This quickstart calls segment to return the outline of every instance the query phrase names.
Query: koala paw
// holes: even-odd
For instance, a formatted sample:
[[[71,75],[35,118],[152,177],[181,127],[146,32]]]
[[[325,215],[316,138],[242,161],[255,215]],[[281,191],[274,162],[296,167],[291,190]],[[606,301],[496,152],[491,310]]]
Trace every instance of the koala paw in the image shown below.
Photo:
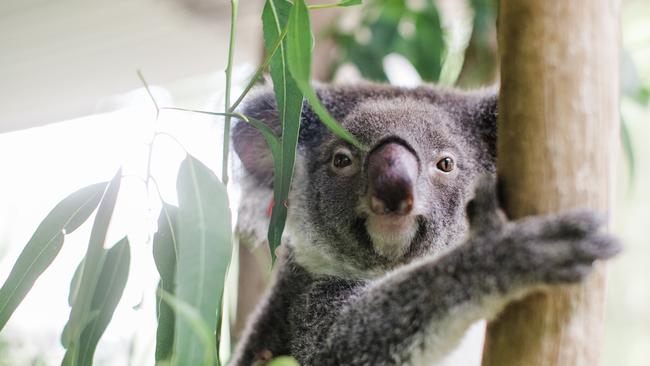
[[[500,211],[496,194],[495,178],[486,177],[479,180],[475,198],[468,204],[467,212],[471,230],[471,239],[486,258],[490,258],[503,283],[508,283],[516,287],[574,283],[583,279],[591,270],[594,261],[608,259],[620,252],[622,248],[619,242],[610,235],[600,232],[604,220],[602,216],[589,211],[576,211],[558,215],[534,216],[515,221],[507,221],[504,214]]]
[[[502,244],[508,246],[513,250],[514,270],[524,277],[541,284],[571,283],[580,281],[591,271],[593,262],[597,260],[606,260],[618,254],[622,248],[619,242],[612,236],[598,231],[604,221],[601,216],[589,211],[576,211],[559,215],[553,215],[527,218],[510,223],[504,233]]]

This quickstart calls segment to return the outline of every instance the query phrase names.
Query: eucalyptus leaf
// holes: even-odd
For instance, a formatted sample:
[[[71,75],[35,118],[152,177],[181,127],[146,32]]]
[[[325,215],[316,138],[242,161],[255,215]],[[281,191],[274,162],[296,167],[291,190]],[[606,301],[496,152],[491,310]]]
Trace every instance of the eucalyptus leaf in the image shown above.
[[[75,365],[92,365],[94,353],[98,342],[106,329],[122,296],[128,277],[130,265],[130,249],[128,239],[125,237],[107,251],[101,267],[101,271],[92,297],[90,313],[93,314],[92,319],[86,327],[82,331],[79,344],[79,351]],[[69,348],[68,352],[72,352]]]
[[[300,366],[300,365],[296,359],[292,357],[288,356],[280,356],[272,359],[266,366]]]
[[[273,55],[270,62],[270,70],[274,88],[279,116],[282,125],[281,150],[275,149],[269,144],[274,160],[274,203],[269,228],[268,237],[272,259],[275,260],[275,250],[281,243],[281,239],[287,216],[287,203],[295,161],[295,157],[298,140],[303,102],[303,95],[295,81],[288,73],[286,40],[282,40],[280,50]],[[281,37],[287,24],[292,5],[284,0],[267,0],[262,15],[265,45],[268,52],[272,52],[274,46]]]
[[[359,5],[363,2],[360,0],[343,0],[337,3],[323,4],[308,5],[308,9],[312,10],[321,9],[333,8],[340,7],[345,7],[357,5]]]
[[[69,306],[72,306],[80,285],[81,275],[83,271],[84,260],[82,259],[78,265],[73,275],[70,285],[68,297],[68,302]]]
[[[71,233],[87,220],[99,203],[108,183],[104,182],[85,187],[71,194],[65,198],[52,209],[38,227],[19,256],[7,279],[0,290],[0,330],[3,328],[17,307],[24,298],[38,278],[52,262],[62,247],[65,233]]]
[[[362,0],[343,0],[338,3],[338,6],[342,7],[353,6],[362,4]]]
[[[83,330],[92,320],[92,313],[91,304],[101,271],[102,264],[106,255],[104,245],[111,218],[114,210],[121,181],[121,168],[110,182],[103,196],[95,217],[84,261],[83,269],[77,293],[73,303],[69,319],[64,329],[61,342],[68,351],[62,365],[74,365],[80,350],[81,335]]]
[[[362,150],[367,150],[357,139],[346,130],[340,126],[323,106],[310,84],[311,76],[311,60],[313,45],[313,38],[311,28],[308,8],[304,0],[295,0],[289,15],[288,26],[288,32],[286,37],[287,49],[287,62],[290,73],[307,100],[321,120],[333,133]]]
[[[179,319],[181,319],[192,328],[201,346],[203,354],[201,362],[192,364],[193,365],[202,365],[206,366],[213,365],[217,359],[216,350],[216,346],[214,342],[214,335],[210,328],[208,327],[200,313],[192,306],[186,302],[160,289],[159,294],[160,298],[177,314]]]
[[[169,305],[160,299],[160,293],[165,292],[173,295],[175,292],[175,277],[178,245],[176,236],[177,230],[178,208],[164,202],[158,220],[158,229],[153,238],[153,255],[156,266],[160,276],[160,280],[156,296],[158,325],[156,335],[156,345],[155,358],[156,362],[164,360],[170,360],[172,355],[174,335],[175,320],[173,311]]]
[[[221,312],[219,308],[219,300],[223,291],[224,281],[231,254],[232,247],[230,211],[226,189],[210,169],[189,154],[181,164],[177,180],[177,189],[179,201],[177,239],[178,256],[177,260],[175,297],[196,310],[207,328],[213,331],[211,348],[216,348],[214,332]],[[174,355],[172,359],[172,365],[194,365],[205,364],[205,351],[202,346],[201,335],[197,334],[193,326],[187,319],[176,317],[174,340]],[[214,357],[208,364],[218,364],[218,360]]]

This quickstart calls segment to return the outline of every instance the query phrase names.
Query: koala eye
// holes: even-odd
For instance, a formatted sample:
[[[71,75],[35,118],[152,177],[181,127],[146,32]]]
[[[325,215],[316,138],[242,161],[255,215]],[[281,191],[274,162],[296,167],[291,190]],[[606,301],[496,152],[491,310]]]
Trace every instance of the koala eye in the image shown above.
[[[351,165],[352,161],[350,157],[346,154],[340,152],[335,154],[333,158],[332,163],[335,168],[341,169]]]
[[[447,173],[450,172],[454,169],[455,165],[455,164],[452,158],[448,157],[443,158],[437,162],[436,167],[440,170]]]
[[[354,175],[358,170],[358,166],[357,161],[353,154],[351,150],[346,147],[341,147],[334,150],[333,155],[330,162],[330,168],[335,174],[348,177]]]

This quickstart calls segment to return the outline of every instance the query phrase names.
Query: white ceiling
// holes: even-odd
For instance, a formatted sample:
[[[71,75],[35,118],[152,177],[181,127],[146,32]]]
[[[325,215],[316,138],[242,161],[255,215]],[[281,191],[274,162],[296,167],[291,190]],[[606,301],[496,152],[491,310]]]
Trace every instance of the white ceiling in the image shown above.
[[[93,113],[98,99],[142,86],[136,75],[136,69],[141,69],[151,84],[163,84],[188,77],[210,73],[225,67],[227,42],[229,29],[229,0],[213,0],[213,7],[191,11],[172,0],[117,0],[109,1],[87,0],[1,0],[0,5],[0,133],[65,120]],[[258,62],[261,49],[261,25],[259,19],[262,0],[246,0],[240,2],[240,12],[236,58],[237,62]]]

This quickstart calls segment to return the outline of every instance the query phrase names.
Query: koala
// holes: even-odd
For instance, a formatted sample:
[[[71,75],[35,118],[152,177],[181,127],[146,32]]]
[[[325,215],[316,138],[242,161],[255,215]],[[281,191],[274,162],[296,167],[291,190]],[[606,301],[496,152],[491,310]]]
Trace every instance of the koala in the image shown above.
[[[274,356],[291,355],[303,365],[433,365],[453,349],[470,325],[481,319],[492,319],[511,301],[549,286],[579,282],[588,274],[594,261],[612,258],[621,248],[615,239],[598,231],[602,221],[596,214],[585,211],[508,221],[499,209],[495,177],[497,88],[469,91],[429,86],[408,89],[370,83],[344,86],[319,86],[316,94],[335,119],[369,149],[363,152],[331,133],[306,103],[303,109],[294,177],[288,204],[287,240],[272,284],[250,320],[230,365],[263,364]],[[249,189],[272,194],[273,161],[261,133],[241,121],[233,127],[232,144],[242,162]],[[247,99],[241,113],[262,120],[280,135],[281,127],[272,89],[263,88]],[[269,202],[256,202],[263,211]]]

